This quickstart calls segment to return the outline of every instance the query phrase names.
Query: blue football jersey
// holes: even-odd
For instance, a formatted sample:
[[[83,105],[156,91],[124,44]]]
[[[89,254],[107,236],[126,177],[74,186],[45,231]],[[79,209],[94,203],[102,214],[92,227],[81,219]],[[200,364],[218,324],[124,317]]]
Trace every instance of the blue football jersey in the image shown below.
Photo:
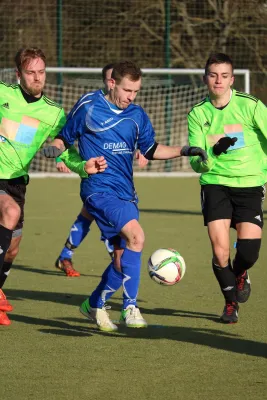
[[[109,192],[115,194],[122,199],[136,201],[137,199],[133,181],[133,161],[135,149],[138,148],[143,155],[155,144],[155,133],[149,118],[143,109],[139,105],[131,104],[124,110],[119,109],[105,99],[103,92],[99,91],[84,95],[75,105],[68,116],[67,122],[61,131],[58,137],[62,138],[65,142],[72,146],[77,139],[80,155],[84,161],[92,157],[104,156],[108,164],[108,168],[102,173],[92,175],[88,178],[82,179],[81,184],[81,197],[84,202],[87,197],[100,192]]]

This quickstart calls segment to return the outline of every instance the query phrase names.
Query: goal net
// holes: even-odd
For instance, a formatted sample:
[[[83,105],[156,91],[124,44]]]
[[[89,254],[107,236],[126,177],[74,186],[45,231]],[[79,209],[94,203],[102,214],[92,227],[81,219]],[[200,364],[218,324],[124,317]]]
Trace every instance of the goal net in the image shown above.
[[[205,86],[201,82],[201,74],[195,75],[191,82],[187,82],[189,75],[184,74],[177,77],[152,75],[148,76],[144,75],[142,89],[138,95],[136,102],[142,106],[149,116],[156,133],[156,141],[163,144],[170,145],[184,145],[188,143],[187,118],[187,114],[193,105],[201,101],[206,95],[207,91]],[[45,94],[63,106],[67,114],[79,97],[85,93],[96,90],[102,87],[101,74],[96,74],[86,77],[79,75],[64,74],[64,79],[60,75],[61,84],[56,83],[59,77],[57,72],[54,76],[48,74],[47,83],[45,89]],[[150,161],[146,167],[141,169],[134,161],[134,173],[171,173],[192,172],[189,163],[188,158],[183,157],[167,161]],[[56,165],[54,160],[44,158],[38,152],[31,165],[30,173],[54,174],[57,173]],[[0,70],[0,80],[10,83],[15,83],[14,71],[10,70]],[[240,87],[244,91],[244,75],[240,80]]]

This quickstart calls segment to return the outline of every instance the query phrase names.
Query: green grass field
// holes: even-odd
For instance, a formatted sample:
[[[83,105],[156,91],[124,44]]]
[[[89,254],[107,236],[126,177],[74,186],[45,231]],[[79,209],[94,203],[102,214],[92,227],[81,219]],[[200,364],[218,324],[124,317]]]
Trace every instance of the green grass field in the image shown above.
[[[82,273],[81,278],[68,278],[54,268],[54,263],[68,234],[69,229],[81,206],[78,179],[32,179],[28,189],[24,234],[20,252],[4,289],[15,310],[9,314],[12,324],[8,327],[0,327],[1,347],[0,400],[103,400],[158,400],[239,399],[267,399],[267,271],[266,267],[267,249],[264,237],[260,258],[251,272],[252,294],[248,303],[241,305],[238,325],[223,325],[218,322],[224,303],[211,269],[211,252],[208,237],[202,221],[199,202],[199,186],[197,178],[136,178],[136,186],[140,198],[141,222],[146,235],[139,299],[139,306],[150,327],[146,329],[127,329],[121,327],[117,333],[104,333],[97,330],[94,324],[90,324],[78,311],[79,305],[94,288],[109,260],[96,225],[92,225],[91,231],[75,254],[74,260],[78,270]],[[168,246],[177,249],[185,258],[187,269],[184,279],[174,287],[163,287],[150,280],[146,267],[147,259],[155,249]],[[111,299],[110,317],[116,321],[120,317],[121,291]]]

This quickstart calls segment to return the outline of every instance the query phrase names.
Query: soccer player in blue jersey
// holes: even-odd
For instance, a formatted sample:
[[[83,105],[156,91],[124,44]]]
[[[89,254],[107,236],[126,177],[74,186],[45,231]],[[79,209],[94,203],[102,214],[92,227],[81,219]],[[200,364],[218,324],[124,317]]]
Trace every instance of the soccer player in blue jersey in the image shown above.
[[[74,268],[72,259],[75,249],[79,247],[79,246],[90,231],[90,227],[94,219],[86,210],[85,206],[83,206],[78,216],[72,225],[68,236],[64,246],[60,254],[55,263],[56,268],[61,270],[69,277],[77,277],[81,274]],[[114,63],[109,63],[102,70],[102,81],[103,79],[105,93],[108,93],[112,70]],[[59,172],[70,173],[70,170],[61,159],[59,156],[56,160],[56,166]],[[138,150],[136,156],[139,166],[143,167],[147,165],[148,161]],[[102,239],[110,256],[113,257],[113,253],[114,249],[109,240],[102,236],[101,241]],[[83,101],[84,97],[83,97],[78,101]]]
[[[198,156],[202,160],[206,160],[207,156],[205,151],[198,147],[181,146],[168,146],[157,143],[155,139],[155,133],[149,118],[142,107],[133,103],[141,87],[141,69],[129,60],[114,64],[110,84],[110,89],[106,95],[98,91],[86,102],[79,102],[72,110],[65,126],[51,145],[63,151],[70,146],[77,140],[81,157],[86,159],[100,155],[105,157],[108,167],[102,174],[92,176],[88,179],[82,179],[80,193],[86,209],[94,218],[103,235],[114,243],[114,258],[103,273],[100,283],[89,297],[82,303],[80,310],[88,319],[93,319],[101,330],[108,331],[115,331],[118,327],[110,320],[104,304],[122,285],[123,289],[123,303],[120,321],[129,327],[138,328],[148,326],[137,305],[137,297],[140,277],[141,255],[145,238],[143,230],[139,222],[138,201],[133,182],[133,159],[136,146],[148,160],[158,159],[163,160],[184,156]],[[43,150],[44,155],[49,155],[49,147]]]
[[[79,277],[80,273],[76,270],[74,268],[72,260],[73,254],[75,249],[79,246],[90,231],[90,227],[94,219],[86,210],[84,205],[76,219],[72,225],[68,236],[64,246],[60,254],[55,263],[55,267],[61,270],[69,277]],[[113,67],[112,63],[105,65],[102,71],[102,79],[104,84],[105,92],[108,92],[109,88],[109,80],[110,80]],[[70,170],[61,159],[60,157],[56,157],[56,166],[59,172],[70,173]],[[112,257],[113,254],[113,244],[112,246],[106,238],[102,238],[106,246],[107,250]],[[87,94],[84,96],[78,101],[86,101]]]

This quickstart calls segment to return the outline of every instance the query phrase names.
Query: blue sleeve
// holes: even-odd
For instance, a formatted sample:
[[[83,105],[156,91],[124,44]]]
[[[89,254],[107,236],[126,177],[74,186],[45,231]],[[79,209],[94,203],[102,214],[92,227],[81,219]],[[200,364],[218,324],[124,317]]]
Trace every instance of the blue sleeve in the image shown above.
[[[154,145],[155,141],[155,132],[150,120],[147,114],[143,111],[142,115],[142,119],[140,124],[138,138],[137,142],[137,146],[141,153],[145,155],[148,150]]]
[[[57,138],[60,138],[64,143],[66,147],[68,147],[74,144],[74,143],[82,133],[83,132],[83,128],[85,124],[86,112],[86,108],[83,106],[77,106],[78,102],[73,108],[68,115],[66,124],[64,126],[57,136]]]

